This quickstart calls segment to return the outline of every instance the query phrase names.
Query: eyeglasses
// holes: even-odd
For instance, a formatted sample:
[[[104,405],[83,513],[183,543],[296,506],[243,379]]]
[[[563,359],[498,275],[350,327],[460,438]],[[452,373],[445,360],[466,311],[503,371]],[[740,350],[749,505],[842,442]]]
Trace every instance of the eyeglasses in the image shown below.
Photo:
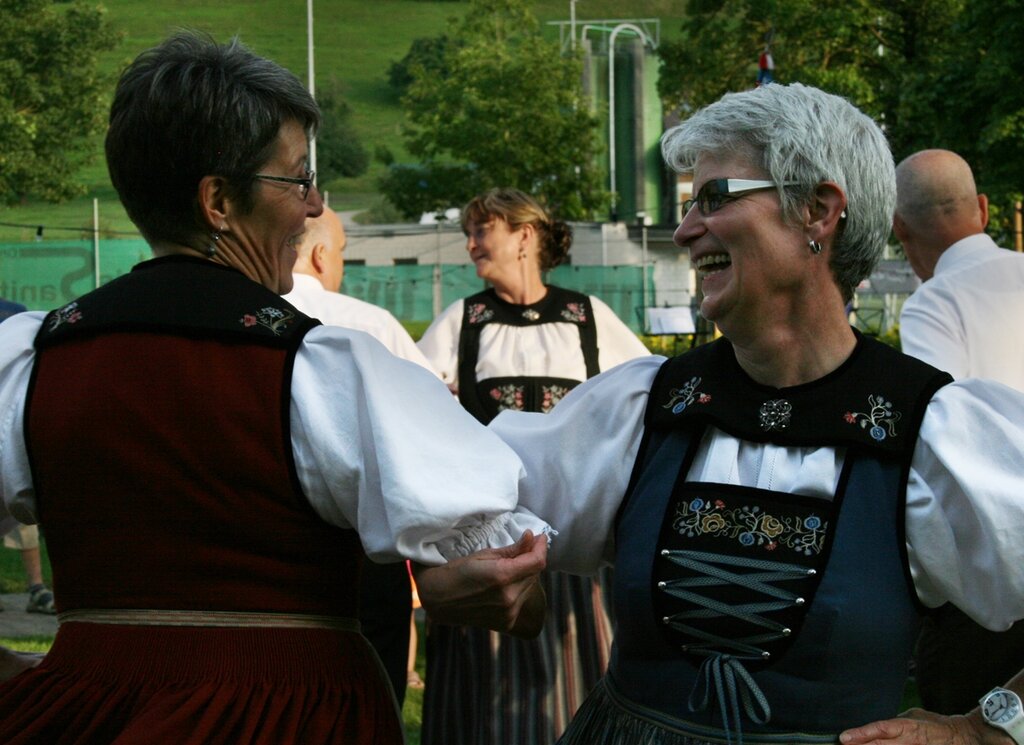
[[[716,211],[729,201],[733,201],[748,193],[783,186],[794,186],[797,182],[784,182],[780,184],[771,181],[763,180],[733,179],[714,179],[705,183],[698,192],[695,198],[688,199],[683,204],[683,216],[687,214],[695,203],[698,207],[700,214],[706,216]]]
[[[299,185],[299,191],[302,198],[306,199],[314,183],[315,171],[306,171],[306,178],[276,176],[261,174],[254,174],[253,178],[265,180]]]

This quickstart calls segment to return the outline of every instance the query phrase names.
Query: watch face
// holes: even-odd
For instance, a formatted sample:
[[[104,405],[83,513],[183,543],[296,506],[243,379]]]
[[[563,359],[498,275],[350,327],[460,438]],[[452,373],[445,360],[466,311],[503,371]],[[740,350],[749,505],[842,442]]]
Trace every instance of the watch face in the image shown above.
[[[1018,698],[1005,691],[994,691],[985,698],[982,705],[982,711],[985,719],[994,724],[1002,725],[1011,722],[1020,712],[1020,702]]]

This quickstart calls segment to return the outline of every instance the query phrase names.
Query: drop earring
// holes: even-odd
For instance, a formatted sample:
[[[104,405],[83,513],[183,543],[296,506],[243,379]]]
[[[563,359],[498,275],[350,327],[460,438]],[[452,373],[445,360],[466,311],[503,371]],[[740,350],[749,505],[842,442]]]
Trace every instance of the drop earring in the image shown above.
[[[817,255],[821,253],[822,249],[822,245],[818,242],[812,239],[807,242],[813,254]]]
[[[207,245],[206,253],[209,258],[213,258],[216,254],[221,235],[219,231],[212,231],[210,235],[212,241]]]

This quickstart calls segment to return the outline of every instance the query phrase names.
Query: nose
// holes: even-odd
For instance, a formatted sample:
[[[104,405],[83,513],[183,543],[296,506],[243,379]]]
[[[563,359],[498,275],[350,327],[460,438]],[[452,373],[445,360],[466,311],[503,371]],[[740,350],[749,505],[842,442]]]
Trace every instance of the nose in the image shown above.
[[[673,234],[673,243],[680,248],[684,248],[692,241],[701,235],[705,230],[705,226],[699,210],[695,204],[683,215],[683,219]]]
[[[317,217],[322,214],[324,207],[322,196],[316,184],[310,186],[310,191],[307,195],[306,201],[306,211],[307,217]]]

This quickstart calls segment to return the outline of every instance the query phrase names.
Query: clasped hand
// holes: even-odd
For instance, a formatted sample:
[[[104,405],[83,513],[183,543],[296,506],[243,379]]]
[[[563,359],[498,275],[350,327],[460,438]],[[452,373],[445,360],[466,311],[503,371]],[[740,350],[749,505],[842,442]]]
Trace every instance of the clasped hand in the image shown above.
[[[516,544],[498,549],[484,549],[441,566],[429,568],[414,564],[417,586],[424,609],[433,623],[478,626],[509,633],[520,638],[534,638],[542,629],[546,607],[546,600],[537,576],[546,566],[547,538],[526,531]]]

